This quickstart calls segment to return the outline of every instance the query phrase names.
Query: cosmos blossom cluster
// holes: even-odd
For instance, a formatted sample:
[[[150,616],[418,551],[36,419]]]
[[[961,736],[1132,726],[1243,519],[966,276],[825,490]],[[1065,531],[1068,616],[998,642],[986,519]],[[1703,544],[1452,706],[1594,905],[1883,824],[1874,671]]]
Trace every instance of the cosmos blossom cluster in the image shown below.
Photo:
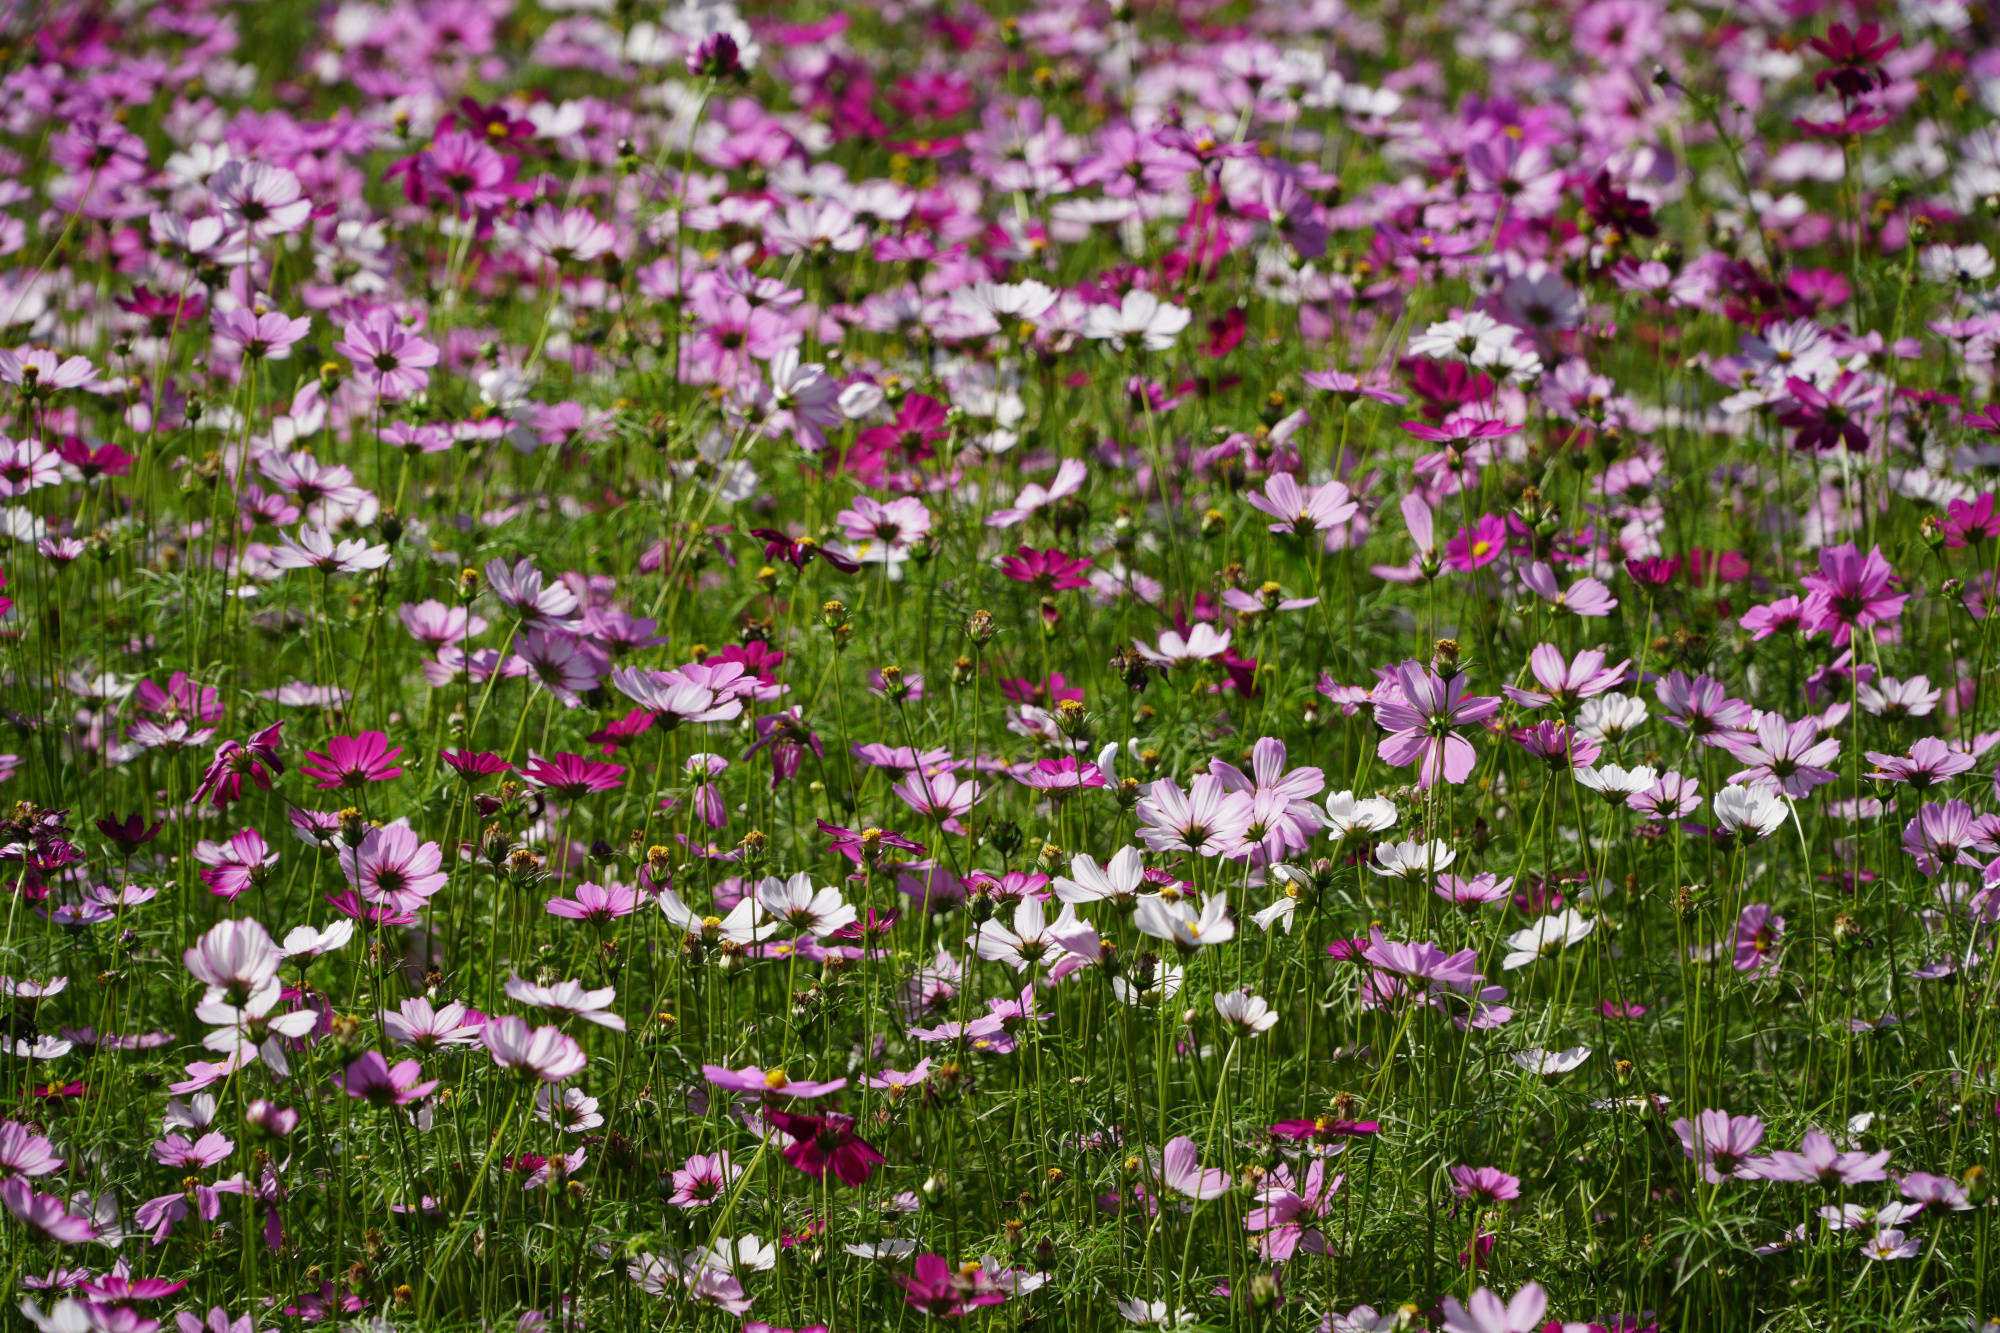
[[[1760,1329],[2000,1330],[2000,964],[1999,303],[2000,57],[1990,11],[1957,1],[1424,0],[861,0],[841,6],[714,0],[131,0],[9,7],[0,57],[0,882],[0,1258],[19,1317],[43,1333],[650,1328],[802,1333],[924,1326],[1523,1333]]]

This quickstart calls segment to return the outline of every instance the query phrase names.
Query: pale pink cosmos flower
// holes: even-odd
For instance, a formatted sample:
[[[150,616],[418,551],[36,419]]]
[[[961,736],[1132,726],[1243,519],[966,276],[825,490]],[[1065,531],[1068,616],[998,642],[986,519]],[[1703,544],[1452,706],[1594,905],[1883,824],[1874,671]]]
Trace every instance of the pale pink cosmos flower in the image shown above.
[[[1136,836],[1154,852],[1185,850],[1207,857],[1229,856],[1240,848],[1253,818],[1253,801],[1248,792],[1230,791],[1221,778],[1211,772],[1195,776],[1186,794],[1170,779],[1159,779],[1147,786],[1135,809],[1141,823]]]
[[[817,1081],[791,1078],[781,1067],[766,1069],[751,1065],[734,1070],[715,1065],[706,1064],[701,1067],[704,1077],[711,1085],[730,1091],[797,1100],[811,1100],[837,1093],[847,1086],[848,1080],[843,1078],[826,1081]]]
[[[1529,1282],[1510,1300],[1504,1301],[1489,1289],[1480,1286],[1466,1304],[1447,1296],[1442,1305],[1444,1333],[1537,1333],[1542,1327],[1547,1310],[1546,1294],[1540,1284]]]
[[[454,1002],[435,1007],[429,999],[419,996],[402,1000],[398,1011],[380,1011],[379,1017],[388,1038],[393,1044],[414,1046],[428,1052],[447,1046],[478,1044],[483,1024],[467,1021],[474,1016],[465,1004]]]
[[[521,228],[521,239],[529,251],[555,264],[589,264],[611,251],[618,240],[615,230],[583,208],[559,208],[552,204],[544,204],[535,209]]]
[[[498,1066],[550,1084],[558,1083],[582,1071],[587,1066],[587,1058],[578,1044],[552,1025],[532,1030],[522,1019],[509,1016],[491,1020],[480,1029],[480,1040]]]
[[[567,980],[551,985],[539,985],[515,975],[505,985],[506,994],[516,1002],[564,1017],[576,1017],[614,1031],[626,1031],[626,1022],[607,1007],[617,994],[614,987],[587,989],[577,980]]]
[[[979,958],[1006,963],[1019,973],[1061,949],[1057,938],[1082,927],[1073,905],[1065,904],[1055,921],[1048,922],[1041,900],[1030,893],[1016,904],[1011,929],[995,917],[982,922],[971,942]]]
[[[1327,531],[1354,517],[1359,508],[1346,485],[1338,480],[1303,489],[1289,472],[1276,472],[1269,477],[1262,492],[1246,492],[1244,498],[1253,507],[1277,520],[1267,525],[1269,531],[1280,534],[1301,535],[1315,531]]]
[[[1197,1146],[1191,1138],[1180,1136],[1169,1140],[1162,1150],[1160,1160],[1160,1180],[1163,1188],[1199,1201],[1218,1197],[1229,1190],[1232,1179],[1226,1170],[1200,1167]]]
[[[300,230],[311,214],[311,202],[305,198],[300,180],[291,170],[262,162],[231,159],[208,179],[208,187],[225,219],[257,240],[268,240]]]
[[[1521,576],[1522,583],[1531,591],[1560,610],[1567,610],[1580,617],[1607,617],[1620,604],[1600,580],[1587,575],[1572,582],[1566,590],[1560,586],[1551,567],[1545,562],[1534,562]]]
[[[282,955],[262,924],[253,919],[223,921],[212,927],[195,946],[183,952],[184,965],[195,978],[208,986],[246,995],[276,977],[282,961]]]
[[[960,781],[951,770],[940,770],[934,773],[912,772],[891,790],[917,813],[941,820],[952,820],[964,817],[982,797],[982,784],[973,780]]]
[[[1757,719],[1754,731],[1727,740],[1723,747],[1747,767],[1730,776],[1728,782],[1772,789],[1794,799],[1806,797],[1815,787],[1835,781],[1837,776],[1828,766],[1839,756],[1841,746],[1837,736],[1822,737],[1819,720],[1809,716],[1793,724],[1777,713],[1764,713]]]

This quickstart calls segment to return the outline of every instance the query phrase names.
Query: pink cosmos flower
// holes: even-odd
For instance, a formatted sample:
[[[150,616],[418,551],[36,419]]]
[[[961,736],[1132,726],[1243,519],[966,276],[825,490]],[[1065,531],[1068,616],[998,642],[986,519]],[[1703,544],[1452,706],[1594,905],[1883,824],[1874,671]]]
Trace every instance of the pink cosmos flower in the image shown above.
[[[428,368],[437,364],[439,357],[437,346],[403,326],[389,309],[381,308],[347,324],[344,339],[333,348],[353,362],[357,378],[383,400],[399,401],[425,388],[429,382]]]
[[[1199,1201],[1219,1197],[1230,1188],[1231,1178],[1228,1172],[1220,1169],[1200,1167],[1198,1156],[1198,1147],[1191,1138],[1180,1136],[1169,1140],[1162,1150],[1160,1160],[1160,1180],[1163,1188]]]
[[[249,309],[240,307],[215,314],[212,324],[218,342],[237,348],[246,360],[289,360],[292,347],[310,332],[312,320],[308,315],[293,318],[276,311],[253,312]]]
[[[1460,1198],[1476,1204],[1486,1205],[1520,1198],[1519,1179],[1493,1167],[1475,1167],[1460,1165],[1451,1168],[1452,1192]]]
[[[1503,686],[1503,692],[1517,703],[1527,707],[1539,707],[1554,702],[1566,709],[1581,700],[1605,693],[1621,683],[1630,662],[1628,658],[1610,667],[1605,666],[1606,653],[1597,649],[1584,649],[1570,662],[1554,644],[1542,643],[1531,652],[1529,662],[1530,670],[1541,687],[1540,691],[1519,689],[1510,685]]]
[[[1448,680],[1412,659],[1399,666],[1385,685],[1393,685],[1394,698],[1386,688],[1375,707],[1376,721],[1389,734],[1378,741],[1377,754],[1384,762],[1399,767],[1418,764],[1417,786],[1428,789],[1441,779],[1454,785],[1465,782],[1476,764],[1476,754],[1470,742],[1457,734],[1456,728],[1482,723],[1500,711],[1500,699],[1465,695],[1466,677],[1457,673]]]
[[[23,1223],[40,1231],[50,1239],[61,1243],[74,1244],[94,1240],[98,1235],[98,1227],[90,1215],[71,1212],[61,1197],[36,1193],[26,1178],[17,1176],[0,1183],[0,1204]]]
[[[403,1106],[422,1099],[438,1086],[438,1080],[423,1080],[421,1068],[417,1060],[402,1060],[391,1066],[379,1052],[371,1050],[349,1066],[335,1081],[350,1096],[365,1100],[378,1107]]]
[[[311,214],[311,202],[304,197],[300,179],[291,170],[265,162],[231,159],[210,177],[207,184],[224,218],[255,239],[267,241],[301,229]]]
[[[402,823],[367,830],[360,844],[340,859],[345,878],[366,903],[389,906],[399,912],[416,912],[447,883],[439,843],[423,841],[413,829]]]
[[[1695,1120],[1676,1119],[1672,1126],[1689,1158],[1704,1181],[1714,1184],[1727,1177],[1757,1179],[1758,1167],[1752,1156],[1763,1141],[1765,1129],[1760,1118],[1734,1116],[1720,1110],[1703,1110]]]
[[[733,1164],[727,1150],[711,1155],[696,1154],[689,1157],[683,1166],[674,1170],[670,1176],[671,1191],[667,1200],[669,1205],[685,1209],[699,1209],[721,1201],[734,1181],[741,1176],[746,1168]]]
[[[1731,784],[1749,784],[1774,788],[1795,799],[1806,797],[1815,787],[1835,781],[1837,775],[1825,766],[1838,758],[1841,742],[1834,736],[1821,737],[1820,721],[1810,716],[1792,724],[1776,713],[1767,713],[1759,718],[1754,731],[1725,741],[1725,748],[1747,766],[1727,779]]]
[[[533,758],[522,769],[523,778],[565,800],[575,800],[589,793],[615,790],[623,785],[624,766],[600,761],[593,761],[571,753],[559,753],[551,756]]]
[[[1250,505],[1277,520],[1267,526],[1272,533],[1296,535],[1329,530],[1354,517],[1359,508],[1346,485],[1336,480],[1309,488],[1301,488],[1291,473],[1277,472],[1268,477],[1263,492],[1246,492],[1244,497]]]
[[[1446,543],[1445,562],[1456,572],[1464,573],[1488,566],[1497,561],[1507,550],[1507,530],[1504,520],[1490,514],[1482,514],[1471,527],[1463,527]]]
[[[1831,1188],[1876,1182],[1887,1178],[1886,1166],[1890,1152],[1840,1151],[1823,1131],[1813,1129],[1805,1134],[1797,1151],[1775,1151],[1759,1165],[1757,1173],[1760,1178],[1771,1181],[1816,1184]]]
[[[1768,904],[1754,903],[1743,907],[1734,928],[1734,965],[1737,970],[1757,975],[1765,975],[1775,972],[1779,965],[1782,935],[1785,927],[1784,917],[1774,915]]]

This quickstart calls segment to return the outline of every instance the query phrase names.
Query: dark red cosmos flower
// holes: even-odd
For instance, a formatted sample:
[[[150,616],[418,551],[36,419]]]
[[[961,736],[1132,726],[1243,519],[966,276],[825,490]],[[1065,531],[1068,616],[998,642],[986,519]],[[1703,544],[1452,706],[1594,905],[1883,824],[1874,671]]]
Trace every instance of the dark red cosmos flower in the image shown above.
[[[534,137],[535,128],[532,122],[514,117],[501,103],[483,104],[468,95],[460,99],[454,121],[473,133],[495,143],[511,140],[525,140]]]
[[[1257,659],[1241,655],[1232,647],[1226,649],[1219,660],[1230,686],[1247,698],[1257,696],[1256,679]]]
[[[1061,672],[1052,672],[1044,684],[1025,678],[1008,678],[998,682],[1002,697],[1011,702],[1050,707],[1070,699],[1082,700],[1085,696],[1084,689],[1069,684]]]
[[[1583,205],[1591,220],[1598,225],[1612,227],[1628,236],[1651,237],[1658,234],[1658,225],[1653,219],[1650,204],[1629,195],[1613,182],[1608,169],[1600,171],[1583,189]]]
[[[795,1141],[780,1154],[794,1167],[816,1178],[822,1178],[830,1171],[841,1183],[858,1188],[870,1178],[875,1166],[884,1162],[886,1157],[854,1133],[854,1118],[834,1111],[813,1116],[766,1108],[762,1111],[765,1118]]]
[[[200,321],[206,314],[205,302],[200,292],[179,296],[153,292],[144,285],[136,285],[130,297],[115,298],[115,303],[121,310],[145,320],[151,335],[157,338],[169,337],[177,325],[186,326]]]
[[[97,828],[120,849],[121,854],[129,855],[139,847],[153,840],[158,834],[163,826],[161,822],[154,822],[148,825],[144,813],[135,813],[120,820],[109,817],[100,817],[94,821]]]
[[[865,917],[843,926],[828,937],[852,943],[873,944],[884,940],[899,919],[900,913],[893,911],[879,914],[871,907]]]
[[[763,686],[778,684],[775,672],[785,659],[785,653],[762,641],[754,641],[746,644],[730,644],[716,650],[702,660],[707,665],[738,663],[744,667],[746,674],[754,675]]]
[[[1901,43],[1900,35],[1883,36],[1879,24],[1867,23],[1852,31],[1844,24],[1834,23],[1824,38],[1809,38],[1808,45],[1829,62],[1829,68],[1815,72],[1814,89],[1822,90],[1831,83],[1844,97],[1852,98],[1888,86],[1890,80],[1879,61]]]
[[[885,101],[907,120],[949,120],[965,112],[977,98],[971,79],[960,72],[945,70],[931,70],[912,73],[899,79],[885,94]]]
[[[764,557],[766,561],[783,560],[801,570],[816,557],[823,559],[827,564],[844,573],[852,573],[860,568],[860,563],[826,549],[809,537],[792,538],[772,529],[752,529],[749,534],[765,542]]]
[[[1796,117],[1792,122],[1793,128],[1810,137],[1840,139],[1867,134],[1888,124],[1894,118],[1891,112],[1878,109],[1858,108],[1833,121],[1817,121]]]
[[[1787,379],[1787,390],[1794,407],[1778,416],[1780,424],[1797,429],[1792,446],[1799,451],[1820,451],[1842,446],[1853,452],[1865,452],[1869,444],[1867,430],[1854,419],[1859,412],[1877,402],[1879,395],[1864,378],[1852,371],[1842,371],[1831,388],[1823,391],[1808,381],[1793,377]]]
[[[1492,379],[1459,362],[1446,362],[1427,359],[1409,359],[1402,362],[1402,368],[1409,376],[1412,389],[1420,401],[1422,416],[1439,422],[1460,407],[1482,399],[1490,400],[1494,387]]]
[[[1247,332],[1247,324],[1244,310],[1239,307],[1232,307],[1220,317],[1209,321],[1207,327],[1208,339],[1200,347],[1201,354],[1211,358],[1220,358],[1241,344]]]
[[[1961,424],[1968,428],[1988,433],[2000,434],[2000,403],[1991,404],[1982,411],[1967,412],[1961,419]]]
[[[1679,556],[1638,559],[1628,559],[1625,563],[1626,572],[1638,583],[1649,588],[1657,588],[1669,585],[1679,573],[1683,562]]]
[[[279,721],[255,733],[245,741],[226,740],[219,745],[192,798],[194,804],[211,801],[217,810],[242,800],[246,777],[266,791],[272,788],[274,776],[284,772],[285,766],[279,752],[283,722]]]

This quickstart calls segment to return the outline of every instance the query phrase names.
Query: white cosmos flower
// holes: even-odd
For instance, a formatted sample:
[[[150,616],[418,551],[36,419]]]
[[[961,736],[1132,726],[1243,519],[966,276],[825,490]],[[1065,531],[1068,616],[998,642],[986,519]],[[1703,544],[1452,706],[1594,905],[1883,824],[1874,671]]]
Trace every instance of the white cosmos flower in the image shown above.
[[[1542,956],[1588,937],[1594,930],[1595,922],[1572,909],[1566,908],[1561,911],[1541,917],[1528,927],[1507,937],[1506,941],[1509,951],[1503,961],[1503,970],[1513,970],[1535,961]]]
[[[1563,1051],[1548,1051],[1541,1048],[1532,1048],[1511,1053],[1510,1058],[1516,1065],[1533,1074],[1551,1077],[1570,1072],[1581,1066],[1591,1054],[1591,1047],[1580,1045]]]
[[[1246,1036],[1254,1036],[1266,1031],[1277,1024],[1279,1017],[1263,998],[1252,994],[1247,989],[1219,993],[1214,996],[1214,1006],[1224,1022],[1236,1027]]]
[[[1372,864],[1377,873],[1396,878],[1411,878],[1445,869],[1454,863],[1457,852],[1441,841],[1405,840],[1378,846]]]

